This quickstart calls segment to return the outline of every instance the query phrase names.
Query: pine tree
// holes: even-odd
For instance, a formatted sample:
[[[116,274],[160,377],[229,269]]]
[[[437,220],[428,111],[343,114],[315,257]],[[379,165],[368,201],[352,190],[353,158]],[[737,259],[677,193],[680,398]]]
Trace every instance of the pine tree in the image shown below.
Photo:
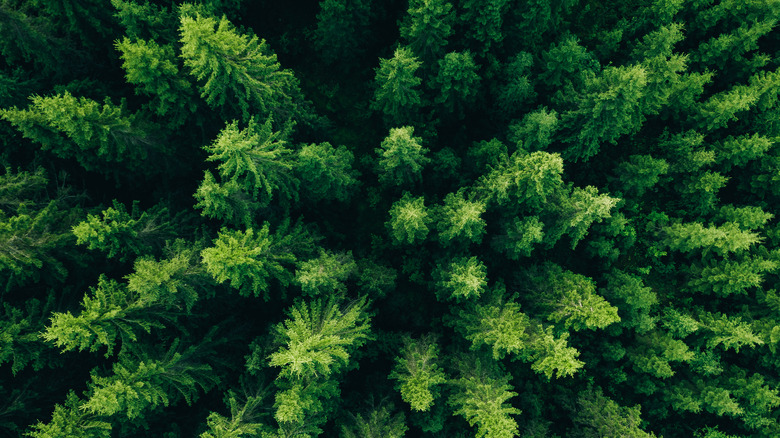
[[[445,0],[411,0],[407,12],[400,24],[401,37],[407,41],[410,47],[426,66],[430,65],[433,61],[441,57],[450,37],[453,33],[454,15],[452,5]]]
[[[149,108],[156,115],[167,118],[169,127],[176,128],[185,123],[187,118],[195,112],[197,107],[190,83],[180,74],[179,63],[172,45],[159,45],[153,40],[138,39],[134,41],[126,37],[122,40],[116,42],[115,47],[121,53],[121,57],[128,82],[137,86],[136,92],[150,97]]]
[[[407,243],[412,244],[419,240],[423,240],[427,237],[429,230],[428,225],[432,220],[424,204],[424,197],[413,198],[409,193],[405,193],[403,197],[394,203],[390,211],[390,219],[386,224],[395,243]]]
[[[138,203],[133,203],[132,211],[128,212],[124,205],[114,199],[113,206],[102,211],[100,216],[90,214],[84,221],[73,227],[73,233],[77,239],[76,244],[87,244],[88,248],[92,250],[96,249],[106,252],[109,258],[115,257],[121,261],[126,261],[131,258],[151,253],[155,249],[162,247],[164,240],[175,235],[167,209],[159,205],[143,212],[139,212]]]
[[[461,190],[457,193],[451,193],[446,196],[444,200],[444,204],[439,210],[438,214],[440,218],[437,223],[439,232],[438,236],[444,245],[448,245],[454,240],[467,240],[471,242],[479,243],[485,231],[485,221],[480,217],[485,211],[486,206],[484,202],[465,199],[465,195]]]
[[[35,96],[31,98],[32,103],[26,111],[15,108],[0,110],[0,116],[14,125],[26,137],[40,144],[43,150],[49,150],[58,157],[76,160],[85,170],[99,172],[109,176],[119,177],[122,170],[144,174],[154,174],[155,166],[148,166],[146,159],[165,152],[155,135],[153,127],[134,114],[129,114],[123,105],[115,106],[108,99],[102,104],[84,97],[76,98],[68,92],[55,95],[47,97]]]
[[[358,185],[358,179],[359,173],[353,168],[354,154],[344,146],[334,147],[329,143],[325,143],[305,145],[297,152],[295,171],[298,178],[301,182],[301,188],[308,197],[315,201],[335,199],[342,202],[347,201]]]
[[[418,339],[414,339],[408,336],[404,338],[404,343],[399,355],[395,359],[395,365],[389,377],[397,381],[396,388],[400,393],[403,400],[409,404],[412,411],[423,412],[428,412],[436,401],[441,391],[439,385],[446,383],[446,375],[438,364],[439,348],[434,337],[430,334],[422,336]]]
[[[470,52],[449,52],[438,62],[438,72],[434,80],[435,87],[437,92],[434,102],[441,106],[443,114],[451,114],[459,119],[463,117],[465,107],[473,103],[479,91],[480,77],[477,72],[478,67],[474,62]]]
[[[310,253],[313,245],[312,238],[299,223],[289,230],[289,225],[282,225],[272,235],[267,222],[258,230],[250,228],[245,231],[239,231],[223,228],[214,242],[214,246],[205,249],[200,253],[207,271],[219,284],[230,280],[230,286],[238,290],[242,296],[263,296],[266,300],[270,299],[269,290],[269,280],[273,279],[286,286],[294,279],[289,267],[295,264],[297,257]]]
[[[294,173],[295,162],[291,151],[285,147],[290,125],[281,131],[274,131],[270,117],[261,126],[251,119],[245,129],[239,129],[236,121],[227,125],[212,144],[203,148],[210,154],[206,161],[214,161],[219,163],[217,167],[223,187],[229,193],[232,188],[237,188],[258,202],[260,207],[267,207],[275,194],[285,202],[298,199],[298,181]],[[200,201],[198,205],[204,207],[204,213],[221,218],[239,216],[235,213],[230,215],[221,212],[231,210],[231,204],[219,205],[222,197],[215,197],[205,180],[195,197]],[[212,207],[213,203],[220,207]]]
[[[389,59],[380,59],[380,64],[375,73],[375,84],[376,88],[372,104],[372,108],[381,112],[389,123],[397,126],[413,121],[421,103],[421,91],[419,87],[422,81],[416,74],[421,64],[408,47],[402,47],[395,50],[393,57]]]
[[[453,382],[454,390],[447,403],[455,409],[455,414],[464,417],[471,426],[477,425],[476,438],[506,438],[517,436],[518,430],[518,425],[511,415],[521,412],[505,402],[517,395],[509,384],[511,376],[507,375],[494,367],[482,363],[478,357],[470,358],[475,363],[461,363],[461,376]]]
[[[406,126],[399,128],[392,128],[389,134],[375,151],[379,158],[378,162],[379,180],[385,185],[408,186],[420,182],[422,169],[430,162],[430,158],[426,156],[428,149],[422,146],[420,137],[414,137],[414,128],[410,126]]]
[[[290,71],[281,69],[275,54],[271,53],[265,40],[261,40],[256,36],[241,35],[225,17],[218,20],[211,17],[203,17],[198,13],[193,17],[184,13],[181,17],[180,28],[181,56],[191,75],[201,82],[201,95],[209,106],[222,110],[227,118],[240,117],[245,123],[255,116],[265,118],[272,115],[278,121],[297,119],[304,120],[307,116],[299,104],[298,81]]]

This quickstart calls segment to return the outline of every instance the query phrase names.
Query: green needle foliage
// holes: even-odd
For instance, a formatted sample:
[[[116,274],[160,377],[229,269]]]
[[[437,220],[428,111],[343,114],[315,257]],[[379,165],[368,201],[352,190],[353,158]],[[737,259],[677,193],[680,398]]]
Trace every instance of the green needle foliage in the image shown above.
[[[548,0],[329,0],[296,2],[112,0],[0,0],[0,436],[103,438],[150,436],[168,438],[467,437],[774,438],[780,436],[780,222],[780,3],[776,0],[648,0],[644,1]]]

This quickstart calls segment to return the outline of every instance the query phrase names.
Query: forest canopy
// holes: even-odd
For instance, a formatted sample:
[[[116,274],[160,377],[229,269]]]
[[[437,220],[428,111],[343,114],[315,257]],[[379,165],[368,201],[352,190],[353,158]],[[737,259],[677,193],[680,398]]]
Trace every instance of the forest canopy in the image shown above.
[[[387,0],[292,0],[288,2],[228,0],[0,0],[0,436],[99,438],[379,437],[768,438],[780,436],[780,223],[780,40],[778,0]]]

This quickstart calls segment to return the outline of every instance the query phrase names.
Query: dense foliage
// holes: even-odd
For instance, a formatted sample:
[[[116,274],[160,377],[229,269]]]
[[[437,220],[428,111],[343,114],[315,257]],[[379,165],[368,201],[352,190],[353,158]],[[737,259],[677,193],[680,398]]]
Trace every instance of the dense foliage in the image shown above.
[[[408,0],[177,1],[147,0],[0,0],[0,405],[0,435],[35,437],[403,437],[780,437],[780,239],[780,40],[778,0]]]

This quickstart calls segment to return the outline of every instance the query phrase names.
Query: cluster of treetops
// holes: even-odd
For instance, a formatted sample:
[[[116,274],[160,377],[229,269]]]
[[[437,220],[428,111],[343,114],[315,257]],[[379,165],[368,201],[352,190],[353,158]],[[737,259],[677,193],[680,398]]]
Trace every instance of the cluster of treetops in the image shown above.
[[[253,1],[231,0],[0,0],[0,435],[37,438],[178,437],[425,437],[724,438],[780,436],[780,228],[775,211],[780,202],[780,0],[331,0]]]

